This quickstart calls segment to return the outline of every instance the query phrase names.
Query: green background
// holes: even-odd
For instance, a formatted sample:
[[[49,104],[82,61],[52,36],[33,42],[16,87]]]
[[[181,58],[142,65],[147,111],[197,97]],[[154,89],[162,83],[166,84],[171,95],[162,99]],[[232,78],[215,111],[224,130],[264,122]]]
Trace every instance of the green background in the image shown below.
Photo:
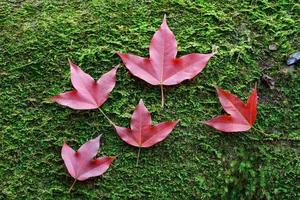
[[[300,49],[300,5],[298,0],[254,0],[250,1],[226,0],[171,1],[95,0],[90,1],[70,0],[13,0],[7,1],[1,0],[0,7],[0,149],[0,199],[272,199],[300,199],[300,77],[299,63],[293,72],[286,69],[285,61],[289,54]],[[165,141],[149,149],[142,149],[139,167],[135,166],[137,149],[123,143],[109,124],[98,110],[76,111],[51,102],[50,96],[72,89],[67,58],[71,60],[96,79],[121,61],[115,51],[128,52],[147,57],[150,39],[161,23],[164,14],[167,14],[169,26],[176,36],[179,56],[193,52],[210,53],[213,45],[219,46],[219,52],[196,79],[165,89],[166,103],[164,110],[160,106],[160,89],[130,75],[123,65],[117,73],[117,84],[109,99],[102,108],[112,120],[121,126],[128,126],[132,112],[140,99],[144,100],[156,123],[166,120],[181,119],[181,122]],[[256,83],[259,95],[258,116],[254,129],[244,133],[232,134],[223,134],[199,122],[223,113],[212,85],[217,85],[246,100]],[[98,155],[119,156],[104,176],[77,183],[73,191],[68,194],[68,189],[73,181],[63,165],[60,152],[64,139],[75,149],[88,140],[103,133],[101,151]],[[271,89],[259,79],[263,73],[275,79],[275,89]],[[269,51],[268,46],[273,43],[277,45],[277,51]]]

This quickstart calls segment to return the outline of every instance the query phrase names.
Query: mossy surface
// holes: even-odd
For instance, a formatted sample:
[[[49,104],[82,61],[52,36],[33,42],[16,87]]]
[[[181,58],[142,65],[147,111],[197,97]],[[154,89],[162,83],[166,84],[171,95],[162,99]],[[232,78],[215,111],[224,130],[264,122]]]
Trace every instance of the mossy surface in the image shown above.
[[[285,62],[288,55],[300,49],[300,5],[298,0],[254,0],[250,1],[202,0],[193,1],[175,0],[171,1],[95,0],[88,1],[78,0],[12,0],[8,1],[0,0],[0,154],[0,199],[300,199],[300,72],[299,65],[291,72],[286,71]],[[128,126],[131,114],[140,99],[144,100],[145,104],[151,112],[155,123],[165,120],[181,119],[180,123],[165,141],[152,148],[142,150],[139,166],[135,166],[137,149],[123,143],[99,111],[75,111],[51,102],[50,96],[72,89],[67,58],[71,59],[96,79],[121,61],[115,54],[116,51],[133,53],[147,57],[150,39],[161,23],[164,13],[168,16],[169,25],[177,38],[179,55],[195,52],[209,53],[214,45],[219,46],[219,52],[196,78],[165,90],[166,102],[164,110],[160,106],[160,89],[131,76],[124,66],[119,69],[117,76],[118,82],[109,99],[102,108],[113,121],[122,126]],[[259,97],[258,115],[254,130],[238,134],[223,134],[199,123],[223,112],[212,85],[217,85],[237,95],[245,100],[256,83]],[[68,189],[73,181],[64,167],[60,152],[64,139],[76,150],[83,142],[103,133],[100,155],[119,156],[104,176],[77,183],[73,191],[68,194]],[[275,79],[275,89],[271,90],[259,79],[263,72]],[[278,48],[275,52],[268,49],[269,44],[276,44]],[[265,131],[264,136],[257,129]]]

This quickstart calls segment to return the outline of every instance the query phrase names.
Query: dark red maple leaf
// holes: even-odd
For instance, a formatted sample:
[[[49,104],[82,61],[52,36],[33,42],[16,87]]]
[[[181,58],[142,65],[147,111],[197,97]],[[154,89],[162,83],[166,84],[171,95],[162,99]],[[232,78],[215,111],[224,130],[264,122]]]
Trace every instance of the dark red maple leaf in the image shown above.
[[[162,24],[158,30],[154,35],[151,41],[149,49],[150,58],[146,58],[131,54],[127,54],[117,53],[121,58],[127,69],[134,75],[153,85],[161,85],[162,101],[162,107],[164,102],[163,91],[163,85],[174,85],[178,84],[187,79],[191,79],[201,72],[206,65],[209,59],[214,55],[213,53],[207,54],[194,53],[182,56],[183,57],[176,58],[177,52],[177,46],[174,34],[169,28],[167,24],[166,16],[165,16]]]
[[[62,105],[69,107],[73,109],[82,110],[96,109],[100,107],[108,98],[109,94],[113,89],[116,83],[116,75],[117,67],[115,67],[111,70],[103,75],[102,75],[100,79],[96,81],[88,74],[87,74],[69,60],[71,71],[71,82],[75,89],[72,91],[62,93],[51,98],[54,100],[54,101]]]
[[[65,143],[62,148],[61,153],[62,158],[69,173],[75,180],[70,189],[70,191],[77,180],[83,181],[91,177],[99,176],[106,172],[111,164],[115,157],[104,157],[93,159],[97,154],[98,150],[100,146],[100,135],[97,138],[90,140],[84,144],[76,151],[75,151]]]
[[[229,115],[223,115],[219,116],[207,121],[203,122],[205,124],[213,127],[218,130],[225,132],[241,132],[249,130],[253,125],[255,121],[257,113],[257,93],[255,88],[252,93],[248,98],[247,103],[243,103],[239,98],[229,92],[225,91],[220,88],[216,88],[220,103],[221,103],[224,109]]]

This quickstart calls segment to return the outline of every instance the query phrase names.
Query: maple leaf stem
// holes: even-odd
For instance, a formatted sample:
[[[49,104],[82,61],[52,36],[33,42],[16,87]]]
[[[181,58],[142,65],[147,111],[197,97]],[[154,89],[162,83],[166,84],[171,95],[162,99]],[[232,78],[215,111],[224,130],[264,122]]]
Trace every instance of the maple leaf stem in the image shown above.
[[[161,106],[163,109],[165,100],[164,97],[164,93],[163,86],[161,83],[160,87],[161,91]]]
[[[263,131],[260,127],[258,128],[252,127],[254,130],[262,134],[264,138],[268,140],[272,139],[270,140],[285,141],[300,141],[300,138],[283,138],[271,136],[274,134],[268,134]]]
[[[137,157],[136,166],[138,166],[139,162],[140,154],[141,150],[140,146],[138,152]]]
[[[253,127],[252,127],[254,130],[260,133],[265,137],[269,137],[268,136],[263,130]]]
[[[77,179],[75,179],[68,191],[70,193],[74,186],[77,181]]]
[[[103,115],[109,122],[110,124],[114,126],[115,125],[113,121],[111,120],[110,119],[104,112],[100,107],[99,110]]]

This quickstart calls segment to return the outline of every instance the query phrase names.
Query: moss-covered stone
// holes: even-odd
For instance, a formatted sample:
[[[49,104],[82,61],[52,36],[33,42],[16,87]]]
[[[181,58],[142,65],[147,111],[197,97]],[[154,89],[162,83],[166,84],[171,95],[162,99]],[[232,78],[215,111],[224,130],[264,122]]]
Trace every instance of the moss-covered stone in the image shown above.
[[[220,199],[298,199],[300,192],[300,146],[299,142],[300,134],[300,71],[298,66],[292,74],[285,71],[285,61],[289,54],[300,49],[300,3],[296,0],[230,1],[200,0],[196,1],[172,0],[168,1],[100,0],[85,1],[75,0],[39,0],[13,1],[0,1],[0,189],[0,199]],[[103,108],[112,120],[123,126],[127,126],[135,106],[141,98],[152,113],[155,122],[180,118],[181,122],[167,139],[153,148],[142,150],[139,167],[135,166],[137,149],[123,143],[99,111],[75,111],[51,102],[48,97],[71,89],[67,59],[70,58],[84,70],[96,78],[121,61],[115,54],[116,50],[147,56],[150,39],[160,24],[164,13],[168,15],[169,25],[176,35],[180,55],[196,52],[209,53],[213,44],[219,46],[219,52],[209,63],[202,73],[193,80],[177,86],[166,88],[166,103],[164,111],[160,106],[160,89],[132,77],[123,66],[117,73],[118,84]],[[265,131],[266,137],[256,130],[239,134],[225,135],[201,124],[201,121],[222,113],[222,109],[212,85],[217,85],[232,92],[245,99],[257,82],[259,96],[258,116],[255,128]],[[103,134],[101,155],[118,156],[111,169],[102,177],[77,184],[70,195],[67,191],[73,181],[64,168],[59,152],[65,138],[74,148],[99,134]],[[262,72],[276,79],[275,89],[271,90],[259,80]],[[272,43],[277,44],[279,50],[271,51],[267,47]]]

